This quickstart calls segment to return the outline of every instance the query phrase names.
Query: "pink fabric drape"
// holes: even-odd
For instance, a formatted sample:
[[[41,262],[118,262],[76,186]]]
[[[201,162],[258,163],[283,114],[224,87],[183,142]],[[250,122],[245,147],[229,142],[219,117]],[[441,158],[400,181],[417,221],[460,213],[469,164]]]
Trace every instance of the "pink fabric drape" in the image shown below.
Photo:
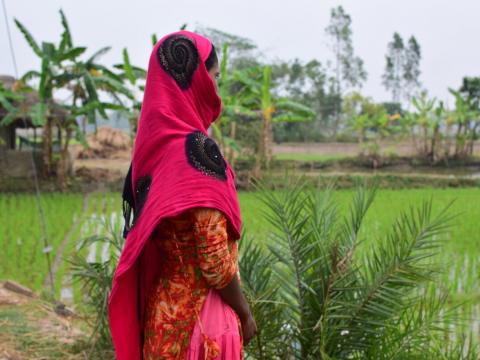
[[[210,350],[204,348],[204,338],[202,332],[206,335],[218,345],[220,352],[219,356],[215,357],[215,360],[239,360],[241,353],[241,330],[235,313],[231,307],[224,303],[216,290],[211,289],[208,294],[201,311],[200,318],[201,323],[197,321],[191,339],[186,358],[188,360],[195,360],[207,358],[205,352]]]

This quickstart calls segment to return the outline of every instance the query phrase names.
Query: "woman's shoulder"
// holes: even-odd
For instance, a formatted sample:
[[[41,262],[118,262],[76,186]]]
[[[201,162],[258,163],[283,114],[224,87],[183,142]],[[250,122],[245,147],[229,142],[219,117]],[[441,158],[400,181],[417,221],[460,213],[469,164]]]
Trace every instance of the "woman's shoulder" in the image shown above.
[[[209,225],[221,223],[226,221],[225,214],[220,210],[216,208],[208,207],[193,207],[188,210],[188,215],[195,224],[200,226],[205,225]]]
[[[218,209],[210,207],[192,207],[174,216],[168,217],[166,218],[158,225],[156,230],[164,232],[167,231],[185,231],[192,228],[192,226],[197,228],[201,227],[226,224],[226,218],[223,212]]]

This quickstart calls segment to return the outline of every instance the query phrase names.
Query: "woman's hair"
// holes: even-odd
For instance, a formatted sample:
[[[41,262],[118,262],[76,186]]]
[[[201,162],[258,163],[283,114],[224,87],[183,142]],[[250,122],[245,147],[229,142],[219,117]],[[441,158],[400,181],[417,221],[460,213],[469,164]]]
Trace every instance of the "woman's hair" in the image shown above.
[[[208,57],[205,61],[205,65],[207,69],[207,71],[210,71],[217,63],[218,65],[218,59],[214,45],[212,43],[212,48]]]

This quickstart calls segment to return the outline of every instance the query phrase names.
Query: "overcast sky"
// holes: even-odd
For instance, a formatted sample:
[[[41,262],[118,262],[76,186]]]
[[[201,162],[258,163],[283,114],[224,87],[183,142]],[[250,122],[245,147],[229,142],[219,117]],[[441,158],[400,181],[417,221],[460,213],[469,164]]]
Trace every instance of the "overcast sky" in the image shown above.
[[[163,1],[143,0],[130,1],[122,0],[36,0],[5,0],[9,14],[14,45],[20,74],[40,64],[13,23],[12,17],[18,18],[32,33],[37,40],[58,41],[61,28],[57,9],[63,8],[69,21],[75,44],[87,46],[90,52],[108,45],[114,47],[103,59],[103,63],[110,64],[121,62],[121,49],[127,46],[134,64],[146,67],[150,51],[150,35],[155,32],[160,36],[177,29],[182,23],[188,23],[191,30],[197,24],[213,27],[249,38],[256,42],[268,59],[292,59],[297,57],[303,60],[316,59],[324,63],[330,58],[324,29],[328,24],[331,8],[341,4],[352,17],[355,51],[364,61],[369,77],[362,91],[379,101],[391,98],[381,85],[381,76],[384,69],[386,48],[395,30],[405,38],[415,34],[420,44],[423,52],[421,81],[431,94],[445,100],[449,99],[447,87],[459,87],[463,75],[480,76],[480,20],[480,0],[346,0],[342,1],[326,0],[297,0],[293,1],[265,0],[220,1],[178,0]],[[2,14],[0,30],[0,74],[13,74],[13,66],[8,51],[8,43]]]

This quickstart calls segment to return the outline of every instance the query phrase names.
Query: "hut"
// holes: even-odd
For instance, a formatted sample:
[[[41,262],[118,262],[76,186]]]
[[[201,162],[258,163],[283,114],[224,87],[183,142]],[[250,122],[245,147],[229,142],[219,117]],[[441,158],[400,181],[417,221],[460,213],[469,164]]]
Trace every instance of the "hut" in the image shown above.
[[[0,124],[0,177],[28,177],[32,176],[32,153],[37,169],[40,172],[43,166],[41,137],[42,131],[41,126],[35,125],[30,116],[32,106],[39,102],[39,96],[37,92],[31,91],[32,92],[22,93],[23,99],[19,101],[14,102],[15,107],[20,110],[13,121],[7,125]],[[17,83],[14,77],[10,76],[0,75],[0,82],[6,90],[14,90]],[[58,105],[53,104],[51,118],[67,117],[67,112]],[[7,113],[6,109],[2,108],[0,104],[0,122]],[[59,130],[57,135],[60,136]]]

